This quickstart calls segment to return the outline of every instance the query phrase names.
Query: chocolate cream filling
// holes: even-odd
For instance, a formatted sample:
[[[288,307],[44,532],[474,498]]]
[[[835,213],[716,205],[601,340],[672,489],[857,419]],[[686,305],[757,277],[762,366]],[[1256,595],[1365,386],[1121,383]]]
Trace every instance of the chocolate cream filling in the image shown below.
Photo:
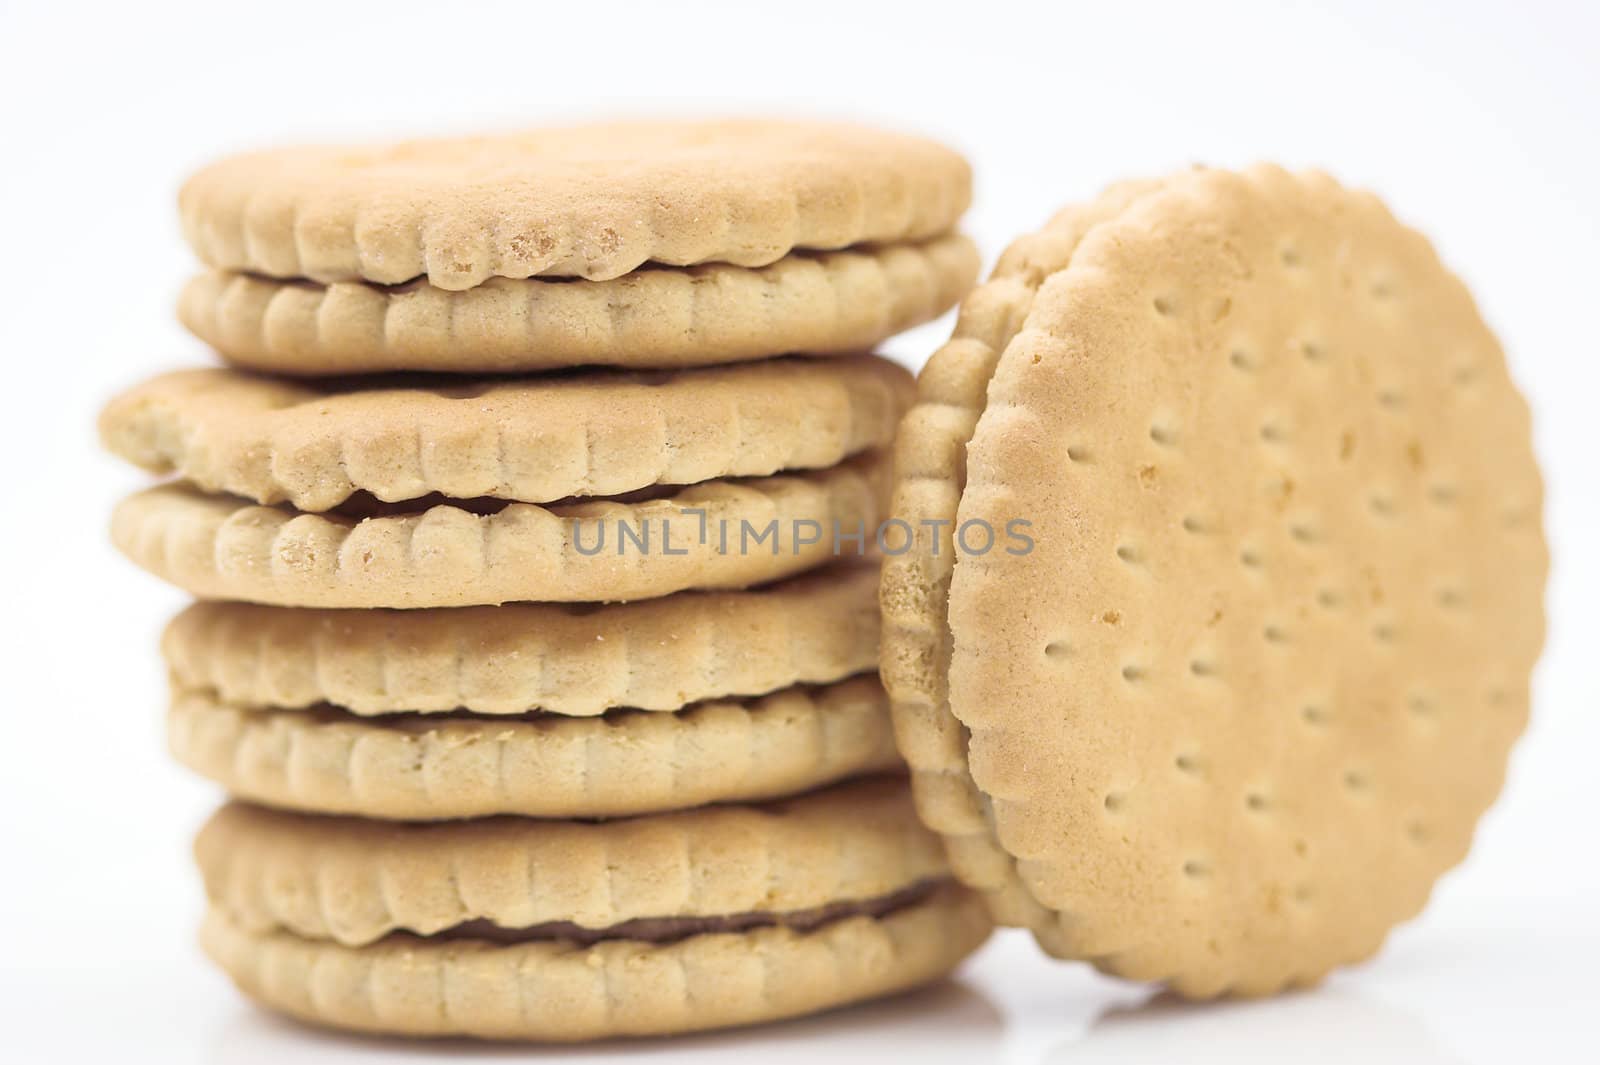
[[[494,515],[514,504],[515,500],[490,497],[458,498],[435,492],[410,499],[390,502],[381,500],[366,490],[354,490],[344,501],[322,513],[359,521],[374,518],[415,517],[436,506],[449,506],[481,517]],[[630,491],[601,496],[571,496],[550,500],[537,501],[535,505],[545,509],[588,503],[640,504],[670,497],[682,491],[688,486],[673,484],[658,484]],[[717,479],[723,482],[738,483],[746,478],[727,477]],[[283,509],[294,509],[284,503]]]
[[[503,944],[545,941],[567,941],[585,947],[608,940],[629,940],[665,944],[703,934],[742,933],[775,926],[802,933],[811,932],[833,922],[861,916],[878,919],[927,901],[947,879],[930,877],[883,896],[857,900],[841,900],[806,909],[780,912],[751,912],[731,915],[654,917],[634,918],[605,928],[587,928],[570,921],[552,921],[520,928],[506,928],[486,919],[473,919],[448,928],[427,938],[480,940]]]
[[[597,715],[572,716],[536,709],[515,713],[486,713],[468,710],[428,711],[394,711],[376,714],[358,714],[330,703],[319,703],[300,709],[235,704],[226,702],[211,688],[196,690],[216,703],[254,714],[293,714],[299,720],[308,719],[318,724],[358,724],[372,728],[389,728],[401,731],[423,731],[448,723],[459,722],[501,726],[511,723],[551,723],[602,720],[613,724],[637,715],[662,716],[679,716],[687,714],[706,704],[728,702],[745,703],[794,690],[813,693],[825,690],[832,685],[802,683],[751,696],[732,695],[699,700],[672,711],[654,711],[625,706],[612,707]],[[852,674],[833,683],[841,683],[861,674]]]

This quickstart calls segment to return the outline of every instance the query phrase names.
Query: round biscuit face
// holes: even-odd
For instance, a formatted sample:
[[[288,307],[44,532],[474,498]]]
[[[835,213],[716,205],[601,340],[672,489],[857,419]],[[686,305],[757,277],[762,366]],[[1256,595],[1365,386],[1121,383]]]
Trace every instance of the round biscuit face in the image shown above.
[[[1134,978],[1168,980],[1183,994],[1262,993],[1314,979],[1376,950],[1390,927],[1421,909],[1436,878],[1465,855],[1476,820],[1499,791],[1509,749],[1526,722],[1529,674],[1542,642],[1546,555],[1528,411],[1469,295],[1420,235],[1399,225],[1373,197],[1343,190],[1328,179],[1260,168],[1243,175],[1198,171],[1172,179],[1087,232],[1065,267],[1044,280],[1021,330],[1002,352],[968,451],[958,522],[1029,520],[1032,551],[960,556],[951,575],[949,704],[970,736],[965,753],[993,832],[1045,922],[1046,946]]]
[[[802,122],[734,120],[710,122],[631,122],[543,129],[491,137],[425,140],[370,147],[301,147],[238,155],[203,169],[185,183],[178,200],[186,239],[207,265],[277,277],[398,284],[423,276],[436,288],[462,291],[493,277],[615,278],[648,262],[679,266],[718,262],[758,268],[796,249],[836,249],[856,244],[924,239],[949,230],[970,201],[970,168],[958,154],[932,141],[849,125]]]

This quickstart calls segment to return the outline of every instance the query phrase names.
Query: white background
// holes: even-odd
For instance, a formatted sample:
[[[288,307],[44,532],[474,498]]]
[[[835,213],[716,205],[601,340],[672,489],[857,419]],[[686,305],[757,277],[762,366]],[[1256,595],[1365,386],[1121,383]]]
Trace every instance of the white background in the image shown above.
[[[1023,936],[1001,936],[949,985],[893,1002],[757,1031],[622,1048],[648,1057],[1049,1061],[1404,1061],[1598,1060],[1594,997],[1600,877],[1594,821],[1600,739],[1596,403],[1600,277],[1600,20],[1592,3],[1020,5],[991,0],[951,8],[832,3],[419,5],[322,3],[30,5],[0,0],[0,295],[0,357],[5,369],[3,536],[4,759],[0,785],[0,1059],[275,1062],[508,1053],[453,1044],[420,1047],[307,1034],[247,1007],[192,947],[200,900],[186,841],[216,796],[165,759],[157,630],[182,599],[113,555],[104,531],[112,500],[144,479],[96,451],[92,418],[106,395],[156,369],[206,358],[172,321],[173,294],[192,264],[175,227],[174,193],[183,174],[221,152],[291,139],[453,131],[629,112],[799,112],[875,120],[941,136],[969,153],[979,181],[970,226],[989,260],[1013,236],[1109,181],[1202,162],[1318,165],[1383,194],[1402,217],[1424,228],[1477,292],[1535,406],[1556,565],[1549,598],[1553,633],[1537,684],[1534,723],[1469,864],[1446,880],[1425,917],[1397,934],[1382,957],[1315,992],[1267,1002],[1189,1008],[1040,957]],[[894,341],[890,350],[915,366],[936,343],[944,324]]]

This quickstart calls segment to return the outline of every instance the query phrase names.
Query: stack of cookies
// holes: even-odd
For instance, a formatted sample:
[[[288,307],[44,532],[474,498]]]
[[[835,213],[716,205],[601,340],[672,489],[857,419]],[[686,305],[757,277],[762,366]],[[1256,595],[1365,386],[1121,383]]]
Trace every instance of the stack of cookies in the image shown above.
[[[484,139],[266,152],[227,160],[191,178],[180,199],[186,235],[208,268],[182,294],[181,318],[232,366],[159,376],[112,401],[101,420],[107,446],[139,465],[178,476],[119,505],[113,538],[135,562],[202,599],[172,622],[163,644],[173,684],[169,739],[177,757],[233,795],[196,845],[211,907],[202,937],[209,953],[252,997],[314,1023],[379,1032],[564,1040],[681,1031],[786,1017],[913,986],[944,974],[988,933],[983,904],[951,881],[938,840],[916,824],[878,680],[875,533],[884,513],[888,446],[912,394],[908,374],[865,350],[953,305],[974,279],[976,252],[953,228],[970,197],[967,164],[942,146],[873,130],[801,123],[723,122],[602,125]]]

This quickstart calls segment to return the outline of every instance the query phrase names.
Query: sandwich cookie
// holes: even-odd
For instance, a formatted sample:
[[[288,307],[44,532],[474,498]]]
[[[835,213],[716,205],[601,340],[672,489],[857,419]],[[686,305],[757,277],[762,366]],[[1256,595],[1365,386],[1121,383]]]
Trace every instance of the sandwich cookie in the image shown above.
[[[948,574],[891,559],[883,581],[885,672],[924,818],[948,837],[959,876],[982,889],[1001,918],[1032,926],[1046,949],[1132,978],[1166,980],[1184,995],[1258,994],[1304,983],[1377,950],[1390,927],[1421,909],[1436,878],[1465,855],[1474,824],[1499,791],[1508,751],[1526,721],[1529,673],[1542,645],[1546,554],[1527,409],[1469,295],[1419,235],[1397,223],[1378,201],[1321,177],[1261,167],[1240,175],[1204,170],[1117,190],[1013,249],[992,282],[969,299],[957,337],[931,361],[897,451],[896,517],[987,523],[1030,520],[1032,551],[959,554]]]
[[[920,827],[898,779],[866,781],[763,806],[713,808],[596,824],[500,819],[438,826],[398,825],[277,813],[236,804],[224,808],[203,830],[195,846],[211,908],[203,933],[205,949],[248,995],[310,1023],[381,1033],[566,1041],[727,1027],[807,1013],[904,990],[945,975],[988,936],[989,922],[980,902],[950,881],[937,840]]]

